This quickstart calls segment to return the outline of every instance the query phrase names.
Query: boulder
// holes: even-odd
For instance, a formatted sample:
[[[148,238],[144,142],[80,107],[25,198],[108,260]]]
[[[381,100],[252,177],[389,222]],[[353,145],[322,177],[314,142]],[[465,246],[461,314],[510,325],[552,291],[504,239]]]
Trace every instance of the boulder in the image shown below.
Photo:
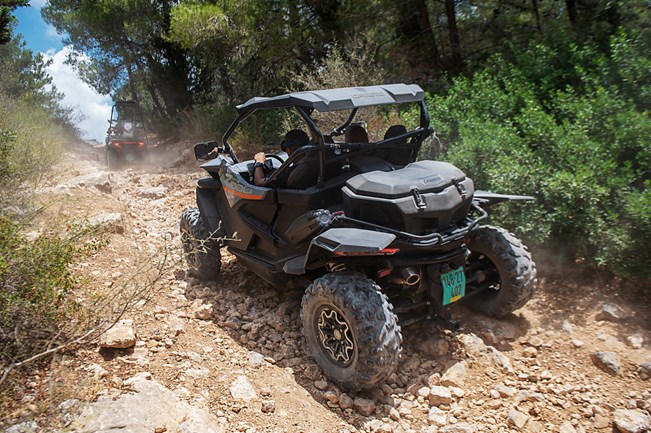
[[[100,229],[105,232],[109,233],[122,234],[125,232],[125,228],[124,217],[121,213],[100,213],[95,215],[88,219],[88,224],[93,227]]]
[[[645,411],[639,410],[618,409],[613,412],[613,422],[618,431],[622,433],[643,433],[649,431],[651,428],[651,418]]]
[[[613,322],[622,322],[629,318],[629,314],[622,309],[618,306],[613,304],[604,304],[599,312],[595,316],[595,320],[601,320]]]
[[[110,193],[112,192],[112,186],[110,181],[109,174],[105,172],[100,172],[96,173],[92,173],[87,175],[78,176],[67,181],[66,185],[70,187],[76,186],[83,187],[89,186],[94,187],[103,192]]]
[[[596,366],[603,371],[613,376],[618,376],[620,372],[620,365],[618,357],[614,352],[607,352],[599,351],[601,352],[596,352],[591,355],[591,359]]]
[[[144,375],[140,375],[125,381],[131,385],[135,392],[123,395],[116,399],[105,396],[100,397],[96,402],[87,406],[80,415],[67,429],[76,433],[109,432],[151,433],[157,431],[198,432],[225,433],[227,426],[220,422],[206,410],[194,407],[182,400],[173,392],[156,381],[150,380]]]
[[[135,346],[136,338],[133,326],[133,321],[129,319],[124,319],[119,321],[106,331],[100,338],[100,348],[117,349],[126,349]]]

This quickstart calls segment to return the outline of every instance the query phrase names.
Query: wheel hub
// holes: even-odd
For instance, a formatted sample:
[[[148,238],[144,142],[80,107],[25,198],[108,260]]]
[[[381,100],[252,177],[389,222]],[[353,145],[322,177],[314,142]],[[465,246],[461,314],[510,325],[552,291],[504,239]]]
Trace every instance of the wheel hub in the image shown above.
[[[318,325],[319,334],[321,343],[327,354],[338,364],[346,365],[351,362],[354,351],[354,345],[349,325],[345,320],[336,310],[324,308],[319,316]]]

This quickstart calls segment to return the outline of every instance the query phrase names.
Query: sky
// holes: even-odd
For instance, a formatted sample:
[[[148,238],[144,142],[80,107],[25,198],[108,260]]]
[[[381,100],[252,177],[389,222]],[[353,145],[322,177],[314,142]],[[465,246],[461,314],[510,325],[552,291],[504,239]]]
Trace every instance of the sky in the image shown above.
[[[93,138],[103,143],[108,125],[112,102],[110,97],[97,94],[91,87],[81,81],[71,66],[64,64],[65,58],[71,48],[63,45],[61,36],[57,34],[54,28],[43,21],[39,10],[45,5],[46,0],[32,0],[29,7],[22,7],[14,10],[14,15],[18,21],[17,25],[14,29],[14,34],[20,33],[29,50],[42,53],[46,59],[52,59],[52,63],[47,69],[58,91],[64,94],[62,105],[75,108],[83,114],[85,118],[78,126],[83,132],[83,138]]]

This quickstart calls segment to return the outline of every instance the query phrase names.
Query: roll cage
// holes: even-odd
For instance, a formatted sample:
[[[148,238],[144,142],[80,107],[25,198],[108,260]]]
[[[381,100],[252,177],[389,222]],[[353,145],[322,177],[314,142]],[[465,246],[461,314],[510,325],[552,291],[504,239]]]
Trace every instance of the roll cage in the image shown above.
[[[294,108],[308,127],[312,139],[311,143],[296,150],[267,180],[267,186],[281,176],[290,165],[301,158],[307,153],[317,151],[319,163],[319,171],[317,185],[322,185],[325,178],[326,159],[330,162],[350,157],[350,152],[366,153],[379,149],[391,148],[391,145],[400,142],[407,142],[410,150],[409,161],[415,160],[423,140],[433,132],[428,112],[424,102],[425,92],[417,85],[391,84],[387,85],[343,88],[315,91],[295,92],[273,97],[255,97],[242,104],[237,106],[238,116],[232,123],[222,137],[223,146],[219,151],[229,154],[235,163],[239,162],[229,141],[230,137],[244,120],[258,110],[265,109]],[[406,133],[372,143],[347,143],[335,141],[336,137],[343,135],[346,129],[354,120],[359,108],[365,107],[413,103],[420,106],[419,127]],[[321,112],[352,110],[344,123],[325,134],[319,128],[312,117],[314,110]]]

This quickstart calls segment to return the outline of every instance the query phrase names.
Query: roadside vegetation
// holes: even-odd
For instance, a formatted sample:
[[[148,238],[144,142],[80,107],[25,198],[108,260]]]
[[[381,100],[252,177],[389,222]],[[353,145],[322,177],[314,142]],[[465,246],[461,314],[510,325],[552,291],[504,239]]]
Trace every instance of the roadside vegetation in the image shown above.
[[[59,102],[61,98],[45,71],[46,64],[40,55],[33,55],[19,40],[13,39],[0,46],[0,162],[0,367],[0,386],[3,390],[0,400],[8,397],[19,383],[14,381],[5,382],[12,370],[74,339],[81,314],[77,304],[70,299],[73,291],[80,286],[80,278],[71,269],[79,257],[90,252],[94,247],[85,242],[89,239],[89,229],[65,222],[57,223],[52,221],[45,227],[36,224],[44,206],[34,201],[33,190],[43,186],[52,174],[52,168],[60,159],[66,144],[78,140],[72,111],[61,108]]]
[[[441,143],[423,148],[423,156],[446,159],[465,170],[481,189],[530,195],[536,198],[535,202],[517,206],[502,206],[494,217],[523,234],[532,245],[544,246],[555,254],[557,264],[577,261],[624,276],[644,281],[651,280],[651,135],[650,101],[651,84],[650,31],[622,31],[611,36],[605,49],[599,51],[594,43],[573,44],[558,36],[546,43],[534,42],[511,58],[497,53],[489,59],[485,68],[469,77],[457,77],[445,93],[431,94],[428,101]],[[557,69],[560,64],[570,64],[573,68]]]

